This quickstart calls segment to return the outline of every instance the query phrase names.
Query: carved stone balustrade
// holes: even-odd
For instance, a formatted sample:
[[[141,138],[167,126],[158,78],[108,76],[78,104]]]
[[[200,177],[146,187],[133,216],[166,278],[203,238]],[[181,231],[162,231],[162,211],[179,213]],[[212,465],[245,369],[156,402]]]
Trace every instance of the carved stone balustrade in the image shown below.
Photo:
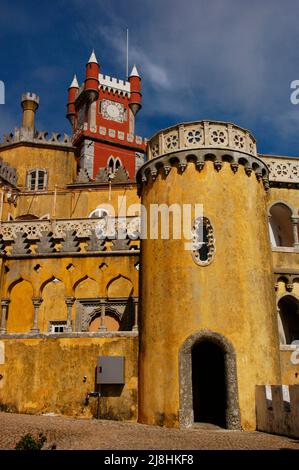
[[[138,241],[140,230],[140,219],[137,217],[109,217],[101,219],[99,218],[79,219],[42,220],[22,221],[16,221],[2,222],[0,225],[0,247],[2,256],[36,255],[45,254],[89,253],[103,251],[130,251],[139,249]]]

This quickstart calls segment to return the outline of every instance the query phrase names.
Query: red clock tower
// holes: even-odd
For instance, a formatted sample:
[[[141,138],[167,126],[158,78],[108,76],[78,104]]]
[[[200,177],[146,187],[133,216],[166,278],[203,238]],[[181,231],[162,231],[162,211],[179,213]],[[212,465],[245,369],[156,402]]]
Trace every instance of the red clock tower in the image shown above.
[[[79,164],[86,172],[91,180],[95,180],[100,170],[105,168],[112,176],[119,167],[124,167],[128,173],[130,179],[134,180],[137,169],[143,163],[146,142],[140,137],[135,135],[135,117],[141,106],[141,80],[135,64],[127,81],[117,79],[100,73],[100,67],[93,51],[86,66],[86,77],[84,82],[80,87],[75,76],[69,88],[67,110],[67,116],[73,128],[73,143],[78,148]]]

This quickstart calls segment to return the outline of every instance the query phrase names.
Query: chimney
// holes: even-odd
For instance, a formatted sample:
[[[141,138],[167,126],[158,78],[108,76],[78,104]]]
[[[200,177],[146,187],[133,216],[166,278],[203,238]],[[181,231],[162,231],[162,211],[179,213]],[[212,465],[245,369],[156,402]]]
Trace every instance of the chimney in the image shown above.
[[[38,96],[34,93],[27,92],[22,95],[21,105],[23,109],[22,127],[26,128],[35,129],[35,113],[38,108],[39,104],[39,96]]]

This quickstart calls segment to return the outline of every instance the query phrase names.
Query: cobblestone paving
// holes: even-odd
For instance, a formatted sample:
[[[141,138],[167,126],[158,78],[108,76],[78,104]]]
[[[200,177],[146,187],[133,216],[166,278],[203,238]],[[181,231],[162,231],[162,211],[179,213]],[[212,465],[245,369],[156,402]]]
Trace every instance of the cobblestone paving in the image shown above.
[[[299,449],[299,440],[255,432],[228,431],[216,428],[212,429],[199,426],[189,430],[182,430],[170,429],[131,423],[121,423],[113,421],[79,419],[59,416],[40,416],[6,413],[0,412],[0,449],[13,449],[17,441],[26,433],[30,433],[37,437],[39,432],[43,432],[47,437],[46,448],[55,442],[58,450],[79,449],[109,449],[113,450],[128,449],[168,449],[172,450],[187,449],[209,450],[213,449],[262,450]]]

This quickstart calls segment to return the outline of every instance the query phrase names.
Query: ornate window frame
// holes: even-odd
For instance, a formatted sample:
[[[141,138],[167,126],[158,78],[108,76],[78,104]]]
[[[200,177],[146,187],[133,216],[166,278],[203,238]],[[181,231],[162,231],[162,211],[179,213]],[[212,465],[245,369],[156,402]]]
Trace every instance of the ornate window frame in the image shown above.
[[[193,244],[192,255],[193,261],[200,266],[206,266],[210,264],[214,259],[216,251],[216,244],[213,226],[209,218],[204,216],[200,216],[195,219],[193,224],[192,231],[192,246]],[[206,227],[207,231],[207,241],[206,243],[199,239],[197,231],[198,227],[201,222]],[[200,250],[204,243],[208,248],[208,253],[206,261],[200,258]]]

